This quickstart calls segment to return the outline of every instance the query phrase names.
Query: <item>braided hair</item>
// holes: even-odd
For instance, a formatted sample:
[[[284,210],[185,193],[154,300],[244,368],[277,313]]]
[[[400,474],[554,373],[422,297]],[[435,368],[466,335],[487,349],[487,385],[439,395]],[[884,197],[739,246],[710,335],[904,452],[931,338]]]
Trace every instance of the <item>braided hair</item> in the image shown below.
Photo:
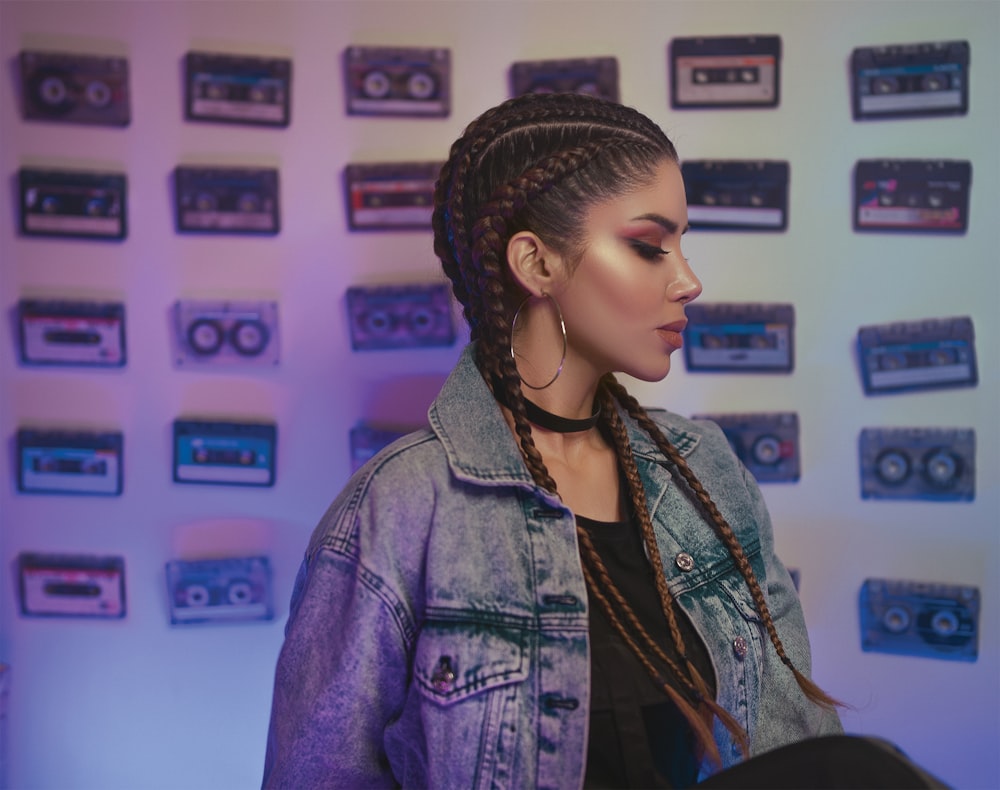
[[[506,266],[506,244],[514,233],[529,229],[572,264],[582,257],[585,217],[592,206],[652,183],[659,163],[678,160],[675,148],[659,126],[634,109],[595,98],[573,94],[523,95],[493,107],[470,124],[453,146],[436,184],[433,217],[434,245],[476,343],[476,363],[490,388],[511,410],[522,455],[536,485],[556,494],[556,484],[533,440],[518,372],[510,351],[512,317],[525,294]],[[710,697],[708,685],[689,660],[661,561],[646,500],[619,408],[629,415],[657,445],[693,503],[728,550],[743,577],[777,655],[790,670],[807,698],[825,708],[839,704],[795,668],[783,647],[754,571],[734,532],[682,456],[633,397],[609,373],[600,380],[597,396],[601,409],[602,429],[611,439],[624,475],[656,580],[656,589],[680,663],[661,649],[639,621],[630,605],[614,584],[584,529],[577,529],[585,580],[591,595],[656,684],[666,692],[690,724],[700,749],[716,764],[722,762],[709,725],[717,717],[747,755],[749,748],[746,731]]]

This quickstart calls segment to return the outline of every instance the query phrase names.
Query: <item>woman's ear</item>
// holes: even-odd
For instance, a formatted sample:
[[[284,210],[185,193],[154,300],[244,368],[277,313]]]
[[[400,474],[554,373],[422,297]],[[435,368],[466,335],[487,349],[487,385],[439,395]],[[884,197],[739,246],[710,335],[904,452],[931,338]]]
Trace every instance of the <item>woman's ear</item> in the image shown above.
[[[552,293],[558,282],[564,275],[564,262],[561,256],[549,247],[532,231],[519,231],[511,237],[507,245],[507,261],[514,280],[527,292],[539,297],[543,292]]]

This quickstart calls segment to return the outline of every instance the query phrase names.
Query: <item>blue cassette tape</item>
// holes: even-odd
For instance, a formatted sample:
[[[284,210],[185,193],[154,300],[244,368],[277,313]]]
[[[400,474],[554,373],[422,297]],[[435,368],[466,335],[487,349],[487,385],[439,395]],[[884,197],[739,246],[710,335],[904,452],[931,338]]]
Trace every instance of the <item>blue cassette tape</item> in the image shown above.
[[[774,35],[750,36],[680,37],[672,39],[669,46],[671,106],[675,109],[753,108],[773,108],[778,106],[780,97],[781,37]]]
[[[851,55],[852,107],[854,120],[925,117],[967,114],[969,105],[969,83],[970,49],[968,41],[945,41],[855,48]]]
[[[18,556],[21,615],[35,617],[122,618],[126,613],[124,558],[116,556],[101,556],[23,553]]]
[[[974,429],[906,427],[902,428],[867,428],[862,430],[859,441],[862,498],[952,501],[973,500],[975,493],[975,434]]]
[[[706,419],[717,423],[723,431],[734,451],[759,483],[776,482],[796,482],[800,476],[799,423],[797,412],[779,412],[774,413],[716,414],[693,415],[692,419]]]
[[[103,495],[116,496],[122,494],[123,480],[123,435],[119,432],[102,432],[30,429],[24,428],[17,432],[18,478],[18,490],[25,493],[51,493]]]
[[[127,181],[126,174],[27,168],[21,168],[19,172],[20,228],[22,234],[28,236],[68,237],[101,240],[123,240],[127,234],[127,214],[126,209]]]
[[[595,96],[615,102],[619,102],[619,81],[618,60],[612,56],[513,62],[510,69],[511,96],[518,96],[530,93],[558,93],[567,92]]]
[[[790,372],[794,365],[794,306],[789,304],[735,303],[690,304],[687,309],[688,324],[684,334],[685,363],[688,371],[765,372]]]
[[[23,115],[24,119],[68,123],[113,126],[127,126],[130,122],[129,71],[127,58],[73,53],[24,50],[19,57],[23,103]]]
[[[259,234],[274,235],[280,232],[279,187],[279,173],[275,168],[202,167],[177,166],[174,171],[177,231],[182,232],[210,233]]]
[[[859,327],[857,343],[864,390],[867,395],[915,390],[977,385],[978,377],[973,324],[970,317],[954,317]]]
[[[28,365],[67,365],[121,367],[126,360],[124,305],[120,303],[106,303],[60,300],[39,300],[21,299],[18,306],[21,363]]]
[[[272,620],[274,615],[272,600],[272,577],[269,559],[265,556],[183,561],[171,561],[166,564],[167,587],[171,624],[182,624],[231,621]]]
[[[344,55],[344,70],[346,86],[347,113],[353,115],[411,116],[416,117],[446,117],[450,112],[451,82],[451,52],[446,48],[353,46],[346,49]]]
[[[374,350],[445,346],[453,345],[456,337],[452,312],[450,290],[445,284],[351,287],[347,290],[346,299],[352,346],[353,350]]]
[[[681,163],[687,196],[689,225],[692,229],[705,230],[785,231],[788,224],[788,195],[790,168],[787,161],[746,160],[694,160]]]
[[[274,58],[199,52],[188,52],[185,58],[186,83],[185,88],[185,112],[187,120],[198,120],[281,127],[288,126],[290,118],[290,103],[292,62],[286,58]]]
[[[862,232],[903,232],[961,234],[966,232],[969,218],[969,202],[972,172],[971,162],[962,160],[931,160],[885,159],[885,160],[857,160],[854,177],[854,230]]]
[[[243,423],[224,421],[176,420],[173,426],[173,443],[174,447],[173,480],[179,483],[200,483],[257,486],[273,486],[275,481],[277,427],[272,423]]]
[[[350,447],[352,467],[352,472],[356,471],[381,450],[396,440],[415,430],[415,427],[405,427],[380,425],[364,422],[360,422],[350,430]]]
[[[980,604],[980,590],[972,586],[921,582],[903,580],[865,579],[859,594],[859,614],[862,650],[871,652],[973,662],[977,660]]]

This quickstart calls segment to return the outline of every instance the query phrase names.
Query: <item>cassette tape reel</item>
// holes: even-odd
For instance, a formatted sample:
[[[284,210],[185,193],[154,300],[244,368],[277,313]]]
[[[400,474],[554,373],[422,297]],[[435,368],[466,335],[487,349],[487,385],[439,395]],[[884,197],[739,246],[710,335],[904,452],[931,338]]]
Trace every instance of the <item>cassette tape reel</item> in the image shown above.
[[[228,621],[272,620],[273,616],[271,573],[270,563],[266,556],[187,561],[172,561],[167,563],[166,572],[171,624],[183,624]]]
[[[271,58],[195,52],[188,52],[185,58],[186,84],[186,119],[281,127],[288,127],[290,119],[291,60],[284,58]]]
[[[35,617],[69,617],[122,618],[126,615],[125,594],[124,559],[116,556],[103,557],[99,556],[23,553],[18,558],[21,607],[21,615]]]
[[[256,234],[277,234],[280,230],[278,170],[271,168],[213,168],[178,166],[175,170],[175,189],[178,232]]]
[[[975,433],[973,429],[944,428],[866,428],[860,433],[859,446],[862,498],[954,501],[975,499]]]
[[[797,413],[791,412],[776,413],[712,414],[693,415],[692,419],[706,419],[717,423],[723,431],[735,453],[759,483],[798,481],[800,476],[799,422]]]
[[[109,303],[21,299],[18,306],[21,363],[28,365],[70,365],[119,367],[124,365],[126,360],[124,305],[120,303]]]
[[[671,106],[675,109],[745,108],[749,107],[768,108],[778,107],[780,95],[781,40],[779,36],[737,36],[674,38],[669,45]]]
[[[868,395],[961,386],[975,386],[978,381],[973,322],[969,316],[885,324],[859,327],[857,341],[864,390]]]
[[[245,423],[216,420],[179,420],[173,423],[173,480],[179,483],[198,483],[252,486],[273,486],[275,481],[277,429],[276,424],[263,422]]]
[[[122,452],[123,448],[123,435],[118,432],[71,431],[24,428],[18,430],[16,439],[18,462],[18,490],[24,493],[90,494],[116,496],[122,494],[123,478]]]
[[[618,61],[613,57],[596,57],[514,62],[510,70],[511,96],[517,96],[530,93],[548,93],[567,92],[594,96],[615,102],[619,101],[619,84]]]
[[[854,200],[854,230],[861,231],[948,233],[962,234],[967,231],[972,167],[968,160],[888,160],[859,160],[855,167]]]
[[[30,236],[46,236],[120,240],[127,236],[126,211],[126,178],[125,174],[21,168],[19,172],[20,228],[22,234]]]
[[[924,117],[967,114],[969,105],[969,81],[970,49],[968,41],[945,41],[855,48],[851,55],[852,101],[853,118],[859,120]]]
[[[794,364],[794,306],[789,304],[737,303],[691,304],[687,309],[688,324],[684,336],[685,363],[688,371],[765,372],[791,372]]]
[[[125,126],[130,123],[130,107],[128,73],[128,61],[124,58],[35,51],[21,51],[20,66],[24,102],[23,117],[28,120],[40,120],[82,124]]]
[[[449,290],[444,284],[355,287],[348,288],[346,296],[352,347],[355,351],[413,348],[452,345],[456,339]]]
[[[691,229],[762,231],[785,231],[788,221],[789,163],[784,161],[744,160],[693,160],[682,162],[682,172],[687,193],[689,220]]]
[[[980,592],[978,588],[971,586],[869,578],[864,581],[859,596],[859,615],[862,647],[864,651],[974,662],[978,655]]]
[[[225,301],[181,300],[174,304],[175,330],[175,359],[178,365],[276,365],[279,360],[277,301]]]
[[[347,113],[353,115],[385,115],[425,117],[444,117],[450,114],[451,57],[449,48],[355,47],[346,48],[344,55],[344,69],[346,81]]]

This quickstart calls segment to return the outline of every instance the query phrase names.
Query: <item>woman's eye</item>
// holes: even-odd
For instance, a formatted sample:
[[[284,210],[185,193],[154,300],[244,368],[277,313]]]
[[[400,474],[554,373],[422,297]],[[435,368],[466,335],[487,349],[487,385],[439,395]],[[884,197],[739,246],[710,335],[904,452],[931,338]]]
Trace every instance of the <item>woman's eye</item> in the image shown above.
[[[657,246],[635,239],[629,241],[630,246],[636,251],[639,256],[647,260],[658,260],[670,252]]]

